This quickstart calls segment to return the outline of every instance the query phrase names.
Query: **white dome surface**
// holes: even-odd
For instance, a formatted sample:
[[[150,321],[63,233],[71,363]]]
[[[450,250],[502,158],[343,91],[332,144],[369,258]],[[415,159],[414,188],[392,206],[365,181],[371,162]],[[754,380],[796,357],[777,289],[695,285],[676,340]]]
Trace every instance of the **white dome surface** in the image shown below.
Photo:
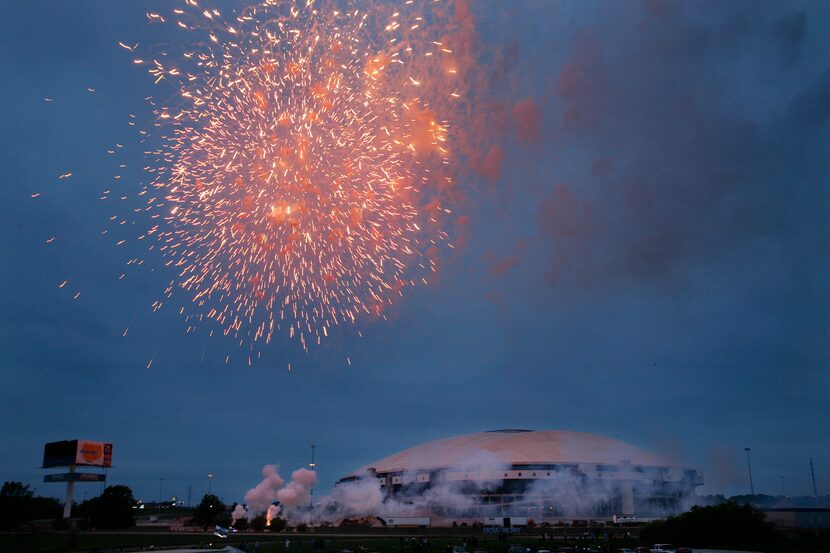
[[[499,463],[506,465],[549,464],[577,464],[581,463],[617,465],[626,460],[635,466],[671,466],[664,459],[626,443],[595,434],[567,431],[499,430],[452,437],[423,443],[381,459],[364,467],[353,475],[359,474],[370,468],[380,473],[464,466],[471,464],[482,464]]]

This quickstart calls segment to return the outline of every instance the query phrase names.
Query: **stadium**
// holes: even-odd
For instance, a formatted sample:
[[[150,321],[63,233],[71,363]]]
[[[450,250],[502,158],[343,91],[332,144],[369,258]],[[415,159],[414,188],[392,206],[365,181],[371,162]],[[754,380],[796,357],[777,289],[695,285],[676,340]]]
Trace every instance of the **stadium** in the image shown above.
[[[407,506],[406,515],[430,516],[433,520],[479,522],[501,517],[528,517],[539,523],[581,519],[608,520],[623,516],[644,519],[660,517],[686,510],[695,498],[695,488],[703,484],[702,474],[698,470],[677,465],[634,446],[599,435],[567,431],[538,431],[515,429],[504,429],[459,436],[427,442],[378,460],[340,479],[337,486],[346,486],[376,479],[387,505]]]

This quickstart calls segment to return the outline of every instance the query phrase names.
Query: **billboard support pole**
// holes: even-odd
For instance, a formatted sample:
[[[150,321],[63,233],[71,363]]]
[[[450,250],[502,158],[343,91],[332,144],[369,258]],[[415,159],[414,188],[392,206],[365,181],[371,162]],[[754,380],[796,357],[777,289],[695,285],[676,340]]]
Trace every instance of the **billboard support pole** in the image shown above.
[[[67,483],[66,494],[66,499],[64,507],[63,516],[64,519],[69,519],[71,516],[71,512],[73,497],[74,485],[74,481],[70,478]],[[76,465],[73,463],[69,468],[69,473],[76,473]]]

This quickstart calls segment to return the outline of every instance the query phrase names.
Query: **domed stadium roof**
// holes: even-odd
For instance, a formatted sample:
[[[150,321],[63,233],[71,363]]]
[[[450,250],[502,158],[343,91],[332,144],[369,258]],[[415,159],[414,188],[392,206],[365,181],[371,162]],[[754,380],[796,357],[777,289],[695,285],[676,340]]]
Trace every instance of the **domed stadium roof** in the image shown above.
[[[381,459],[362,468],[356,475],[370,468],[380,473],[462,466],[471,463],[498,463],[506,465],[560,464],[577,464],[581,463],[617,465],[626,460],[636,466],[671,466],[666,460],[623,442],[595,434],[567,431],[540,431],[504,429],[447,438],[423,443]]]

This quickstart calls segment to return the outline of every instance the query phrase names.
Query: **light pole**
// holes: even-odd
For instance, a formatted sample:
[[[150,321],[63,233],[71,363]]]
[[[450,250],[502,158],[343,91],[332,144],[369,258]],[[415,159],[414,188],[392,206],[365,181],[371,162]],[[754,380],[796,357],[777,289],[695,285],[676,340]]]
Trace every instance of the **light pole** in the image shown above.
[[[311,451],[311,461],[309,464],[309,469],[314,471],[316,467],[315,458],[315,453],[316,445],[312,444],[310,445]],[[310,507],[313,507],[313,485],[310,489]]]
[[[213,473],[208,473],[208,495],[212,494],[211,493],[211,485],[212,477],[214,476]]]
[[[159,487],[159,493],[157,511],[157,512],[160,517],[161,507],[162,495],[162,491],[163,477],[160,478]]]
[[[813,491],[813,495],[814,503],[817,499],[817,490],[815,476],[814,468],[813,464],[812,457],[809,458],[812,483]]]
[[[746,453],[748,471],[750,486],[751,495],[754,495],[754,487],[753,483],[751,467],[750,454],[751,448],[745,447],[744,449]]]

